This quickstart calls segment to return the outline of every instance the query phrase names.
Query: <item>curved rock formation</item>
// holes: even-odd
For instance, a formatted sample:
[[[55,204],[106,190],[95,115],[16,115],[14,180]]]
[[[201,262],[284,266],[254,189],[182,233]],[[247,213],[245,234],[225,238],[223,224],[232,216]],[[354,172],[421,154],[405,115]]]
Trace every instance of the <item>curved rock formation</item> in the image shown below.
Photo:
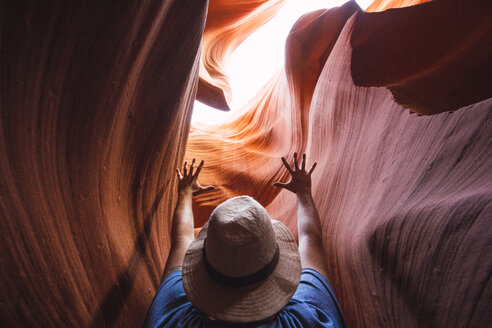
[[[317,161],[319,168],[313,179],[313,194],[323,221],[324,243],[331,279],[350,327],[480,327],[490,325],[490,289],[491,261],[488,255],[491,250],[492,184],[492,99],[462,108],[453,113],[419,117],[411,114],[394,101],[390,92],[383,88],[359,88],[351,80],[349,36],[356,21],[356,16],[347,24],[329,58],[319,79],[310,113],[310,132],[307,150],[310,161]],[[295,222],[295,203],[282,195],[269,207],[270,212],[289,222]]]
[[[202,45],[203,49],[200,64],[200,80],[198,90],[197,99],[206,104],[221,110],[229,111],[229,103],[232,99],[232,94],[224,65],[226,60],[232,53],[246,38],[272,18],[282,6],[285,0],[249,0],[245,1],[211,0],[209,6],[206,28],[203,37]]]
[[[280,191],[271,185],[275,180],[287,179],[287,173],[278,159],[282,156],[291,156],[294,151],[303,151],[307,143],[309,109],[313,92],[324,64],[347,19],[360,7],[354,2],[349,2],[343,6],[330,10],[321,10],[303,16],[293,27],[288,37],[286,45],[286,66],[284,71],[273,77],[269,83],[242,109],[233,113],[232,118],[229,122],[216,126],[209,126],[197,124],[191,128],[185,159],[189,160],[194,157],[204,159],[206,164],[201,174],[201,179],[218,187],[216,192],[199,195],[195,204],[195,221],[199,227],[207,220],[214,207],[219,203],[233,196],[245,194],[254,195],[259,202],[267,206]]]
[[[427,2],[432,0],[376,0],[364,11],[369,12],[379,12],[395,8],[402,8],[416,5]]]
[[[229,122],[217,126],[193,125],[185,158],[204,158],[207,164],[202,177],[204,183],[218,185],[218,191],[196,200],[197,224],[202,224],[216,204],[233,195],[250,194],[264,204],[274,218],[282,220],[295,232],[296,227],[295,197],[287,192],[273,189],[270,182],[287,179],[279,157],[306,150],[310,161],[319,161],[313,184],[313,190],[323,222],[326,255],[331,271],[330,278],[338,294],[349,325],[356,327],[488,326],[492,322],[490,289],[491,263],[489,259],[492,209],[492,105],[489,73],[491,53],[488,40],[491,29],[487,8],[480,14],[478,2],[435,1],[434,3],[370,14],[356,11],[356,5],[349,3],[339,8],[306,15],[296,24],[287,42],[286,70],[272,79],[258,95]],[[395,2],[372,5],[373,10],[395,7]],[[438,115],[418,117],[410,111]],[[464,14],[458,20],[453,13],[458,11]]]
[[[176,181],[174,171],[184,158],[206,159],[200,182],[217,185],[218,190],[195,199],[196,226],[205,222],[216,203],[238,194],[250,194],[266,206],[272,217],[283,221],[296,233],[295,196],[272,187],[271,182],[288,178],[279,157],[306,150],[309,162],[319,162],[313,177],[313,190],[323,223],[324,243],[332,282],[351,327],[487,327],[492,323],[491,312],[492,158],[492,104],[490,82],[490,5],[473,1],[437,0],[431,3],[376,13],[363,13],[354,2],[305,15],[294,26],[287,41],[286,68],[228,122],[217,126],[194,125],[188,135],[192,102],[197,91],[201,100],[227,110],[228,88],[222,65],[229,54],[247,35],[273,16],[283,0],[211,1],[205,29],[206,1],[180,0],[125,2],[43,2],[27,1],[0,4],[0,88],[0,321],[3,326],[140,326],[159,282],[167,255]],[[422,1],[381,1],[374,2],[369,11],[412,5]],[[204,28],[202,66],[200,70],[200,42]]]
[[[169,246],[170,220],[175,200],[175,169],[182,161],[197,84],[200,41],[205,22],[206,1],[188,0],[170,1],[108,2],[73,2],[3,1],[0,8],[1,85],[0,146],[0,322],[3,327],[69,327],[140,326],[160,281]]]
[[[358,86],[380,86],[389,88],[397,102],[412,111],[423,114],[432,114],[450,111],[490,98],[492,87],[492,41],[492,2],[473,1],[449,1],[437,0],[413,7],[376,13],[358,15],[351,41],[353,50],[352,61],[352,77]]]

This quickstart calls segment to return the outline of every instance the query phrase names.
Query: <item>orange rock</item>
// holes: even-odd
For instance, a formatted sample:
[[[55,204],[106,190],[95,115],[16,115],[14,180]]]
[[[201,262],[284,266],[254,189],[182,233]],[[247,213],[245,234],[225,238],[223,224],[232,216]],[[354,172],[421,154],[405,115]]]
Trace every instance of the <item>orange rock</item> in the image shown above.
[[[354,2],[303,16],[294,26],[287,41],[286,66],[241,110],[232,114],[232,121],[215,126],[194,125],[188,135],[192,103],[196,93],[204,101],[226,110],[230,94],[223,64],[230,53],[248,35],[271,18],[284,1],[210,1],[200,68],[199,49],[205,23],[206,1],[142,1],[137,4],[72,2],[68,3],[4,2],[0,5],[1,94],[0,105],[0,319],[3,326],[140,326],[160,281],[167,255],[176,184],[174,169],[186,158],[206,159],[200,182],[218,186],[217,192],[200,195],[194,203],[197,230],[218,203],[234,195],[249,194],[266,206],[273,218],[282,220],[296,233],[296,197],[271,186],[271,182],[288,179],[279,157],[307,151],[309,163],[319,162],[313,177],[313,193],[319,209],[330,278],[350,327],[490,327],[490,237],[492,233],[492,104],[490,82],[490,5],[473,1],[438,0],[421,5],[375,13],[362,13]],[[415,4],[411,1],[377,1],[368,9],[374,11]]]
[[[136,3],[118,1],[93,3],[78,1],[59,2],[3,1],[0,6],[1,87],[0,112],[0,326],[5,327],[95,327],[112,326],[137,327],[142,325],[147,309],[160,282],[169,247],[170,220],[175,200],[175,167],[182,163],[198,75],[198,51],[205,22],[206,1],[189,0],[169,1],[140,1]]]
[[[490,81],[489,10],[475,2],[437,1],[417,6],[371,14],[359,12],[350,18],[354,4],[306,15],[297,22],[287,42],[287,58],[285,71],[274,77],[257,96],[228,122],[216,126],[192,125],[185,158],[205,158],[204,183],[218,185],[218,192],[196,199],[197,225],[203,224],[216,204],[231,196],[249,194],[266,206],[272,217],[283,221],[296,233],[296,203],[294,195],[271,188],[272,181],[288,179],[279,158],[306,150],[309,163],[317,161],[318,165],[313,177],[313,192],[322,220],[325,250],[330,270],[330,277],[349,325],[354,327],[487,326],[492,323],[488,282],[490,275],[489,243],[492,227],[489,221],[492,216],[492,105]],[[379,3],[369,8],[381,10],[392,7],[399,2]],[[436,115],[419,117],[410,111]]]

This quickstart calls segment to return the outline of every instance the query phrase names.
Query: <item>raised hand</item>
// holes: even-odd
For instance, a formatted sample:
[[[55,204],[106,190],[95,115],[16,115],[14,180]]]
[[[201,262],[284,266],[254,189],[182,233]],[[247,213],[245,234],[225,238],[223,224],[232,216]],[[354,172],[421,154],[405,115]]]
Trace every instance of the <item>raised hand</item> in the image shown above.
[[[188,171],[188,163],[185,161],[183,169],[183,175],[177,167],[176,170],[179,181],[178,186],[178,193],[181,195],[191,195],[195,196],[207,191],[213,190],[216,188],[213,186],[201,186],[198,181],[198,176],[204,164],[203,159],[200,163],[194,174],[195,159],[193,159]]]
[[[289,181],[286,183],[276,182],[272,185],[279,187],[284,188],[292,192],[297,194],[302,193],[311,193],[311,175],[317,165],[316,161],[306,173],[305,167],[306,163],[306,154],[302,155],[301,167],[299,168],[297,156],[297,153],[294,153],[294,169],[288,164],[284,157],[282,157],[282,162],[289,172],[291,176]]]

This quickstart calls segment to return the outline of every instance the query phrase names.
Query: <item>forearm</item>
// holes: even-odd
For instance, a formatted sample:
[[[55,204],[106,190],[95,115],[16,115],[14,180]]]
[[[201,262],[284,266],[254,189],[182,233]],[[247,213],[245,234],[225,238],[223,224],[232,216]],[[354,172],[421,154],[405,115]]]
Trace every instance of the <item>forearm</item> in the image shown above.
[[[298,217],[298,227],[299,241],[308,238],[312,239],[321,240],[322,237],[321,232],[321,224],[317,210],[315,204],[310,191],[305,191],[297,193]]]
[[[179,193],[178,199],[175,210],[173,215],[173,219],[171,235],[172,241],[173,243],[185,241],[188,239],[193,241],[194,235],[193,237],[194,224],[192,206],[192,193]]]
[[[189,245],[193,240],[194,236],[194,227],[192,207],[192,193],[179,193],[178,199],[173,216],[173,219],[171,233],[171,246],[165,270],[165,274],[169,273],[170,269],[177,266],[181,266],[187,249]]]
[[[322,237],[322,229],[320,219],[313,199],[311,193],[311,175],[316,165],[316,161],[308,171],[305,170],[306,158],[306,154],[302,154],[302,161],[300,166],[297,159],[297,153],[294,153],[294,169],[289,165],[283,156],[282,161],[292,177],[288,183],[274,182],[275,186],[284,188],[296,194],[298,207],[298,224],[299,250],[302,267],[307,268],[313,268],[327,277],[326,263]]]
[[[192,206],[192,200],[193,196],[208,191],[214,190],[215,186],[201,186],[198,182],[198,176],[204,164],[203,159],[194,172],[195,159],[193,159],[189,168],[187,166],[187,162],[185,161],[182,172],[177,167],[176,170],[178,181],[178,199],[173,216],[171,232],[171,245],[164,273],[165,277],[175,266],[181,266],[186,252],[194,237],[194,224]]]
[[[324,250],[322,236],[322,228],[319,215],[310,191],[297,193],[298,215],[298,226],[299,248],[301,258],[302,266],[316,269],[325,276],[327,275],[326,264],[326,260],[324,254]]]

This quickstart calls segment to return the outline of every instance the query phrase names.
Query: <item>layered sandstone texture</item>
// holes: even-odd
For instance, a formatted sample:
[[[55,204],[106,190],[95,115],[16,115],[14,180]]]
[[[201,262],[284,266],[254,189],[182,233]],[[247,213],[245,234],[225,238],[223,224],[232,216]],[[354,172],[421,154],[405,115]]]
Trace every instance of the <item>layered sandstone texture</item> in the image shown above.
[[[119,1],[2,1],[0,9],[1,88],[0,143],[0,322],[2,327],[102,327],[106,326],[137,327],[142,325],[147,309],[160,282],[169,247],[170,220],[175,200],[175,167],[180,165],[184,154],[193,102],[197,90],[201,39],[205,23],[207,4],[206,0]]]
[[[286,65],[245,107],[233,113],[231,121],[217,125],[194,124],[191,128],[185,159],[204,158],[206,166],[202,173],[203,184],[216,184],[218,191],[197,197],[195,204],[195,223],[201,226],[216,205],[229,197],[245,194],[251,195],[265,205],[273,218],[283,221],[296,233],[296,196],[271,186],[272,182],[288,180],[288,175],[279,158],[284,155],[291,161],[293,152],[307,152],[309,162],[319,162],[313,177],[313,195],[321,216],[325,250],[333,286],[350,327],[482,327],[492,325],[492,288],[490,280],[492,269],[492,125],[492,5],[482,1],[436,1],[415,5],[417,1],[377,1],[369,7],[374,13],[362,12],[353,1],[332,10],[322,10],[303,16],[292,29],[286,43]]]
[[[321,216],[325,250],[332,283],[350,327],[482,327],[491,326],[492,209],[492,5],[486,1],[436,0],[432,2],[409,0],[377,0],[363,13],[354,1],[337,8],[305,14],[294,26],[286,42],[286,66],[243,108],[233,113],[231,121],[218,125],[189,125],[194,98],[226,111],[232,95],[225,70],[226,59],[245,38],[276,14],[284,0],[209,0],[208,9],[206,0],[41,2],[27,0],[22,2],[1,2],[0,11],[0,321],[4,327],[33,326],[140,326],[161,278],[169,247],[169,237],[176,185],[174,170],[184,159],[206,159],[200,182],[218,186],[216,192],[200,195],[194,203],[196,227],[203,225],[214,206],[231,196],[249,194],[266,206],[272,217],[283,221],[296,233],[296,196],[270,186],[273,181],[288,179],[279,157],[292,158],[292,152],[307,152],[309,162],[319,162],[313,177],[313,194]]]

